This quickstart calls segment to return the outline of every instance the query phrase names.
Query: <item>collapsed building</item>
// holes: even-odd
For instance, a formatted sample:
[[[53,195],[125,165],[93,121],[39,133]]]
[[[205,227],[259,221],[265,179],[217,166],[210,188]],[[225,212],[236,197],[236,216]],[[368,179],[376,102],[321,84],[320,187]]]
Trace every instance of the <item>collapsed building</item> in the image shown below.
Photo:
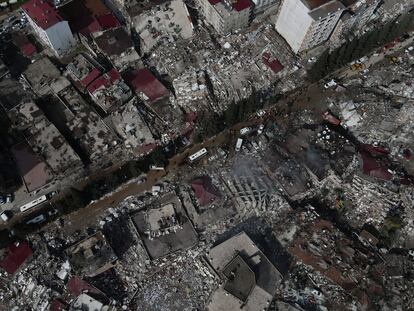
[[[186,249],[194,245],[198,240],[197,235],[191,223],[185,214],[181,201],[173,191],[161,197],[159,201],[160,207],[150,207],[146,210],[144,210],[133,215],[132,219],[142,239],[151,259],[156,259],[177,251]]]
[[[127,102],[132,98],[132,92],[122,79],[120,75],[116,69],[112,69],[95,80],[87,87],[87,91],[98,106],[106,113],[110,113],[118,109],[122,105]]]
[[[101,232],[98,232],[93,235],[81,241],[67,249],[66,253],[69,259],[71,265],[80,275],[92,277],[100,274],[113,267],[116,263],[117,257]]]

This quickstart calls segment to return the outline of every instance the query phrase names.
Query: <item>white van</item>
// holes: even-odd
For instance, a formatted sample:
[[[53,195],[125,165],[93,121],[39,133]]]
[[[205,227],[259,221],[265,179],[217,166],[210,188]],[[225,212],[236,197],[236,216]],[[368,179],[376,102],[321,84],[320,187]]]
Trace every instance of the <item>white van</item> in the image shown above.
[[[241,145],[242,147],[243,139],[239,138],[238,138],[236,144],[235,150],[236,152],[240,151]]]

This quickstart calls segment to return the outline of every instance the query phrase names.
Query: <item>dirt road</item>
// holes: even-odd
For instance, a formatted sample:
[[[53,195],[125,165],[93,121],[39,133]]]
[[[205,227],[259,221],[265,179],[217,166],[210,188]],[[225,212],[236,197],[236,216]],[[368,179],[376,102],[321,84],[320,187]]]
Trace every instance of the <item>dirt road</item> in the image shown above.
[[[147,175],[147,182],[140,184],[132,183],[124,185],[106,197],[90,204],[84,208],[70,214],[64,217],[66,223],[62,230],[67,234],[71,234],[78,230],[82,229],[95,223],[97,219],[106,209],[116,206],[128,197],[141,194],[146,191],[150,191],[153,186],[165,177],[172,175],[179,169],[181,165],[186,165],[188,156],[204,147],[210,152],[219,147],[230,143],[234,143],[234,136],[229,132],[237,133],[242,127],[249,126],[256,126],[262,123],[265,118],[253,118],[250,120],[236,125],[230,129],[222,132],[216,136],[202,143],[193,146],[176,155],[170,159],[169,164],[165,171],[150,171]],[[291,96],[270,107],[267,111],[266,117],[278,120],[278,122],[282,122],[286,121],[285,114],[294,111],[300,111],[304,109],[312,110],[317,116],[326,109],[326,95],[323,88],[318,84],[312,84]],[[293,101],[293,105],[288,103]]]
[[[193,153],[204,147],[211,151],[218,147],[232,142],[233,135],[229,135],[229,132],[237,132],[241,128],[245,126],[253,126],[262,123],[264,119],[253,118],[249,121],[238,124],[231,128],[204,142],[191,147],[170,159],[169,164],[165,171],[150,171],[147,175],[147,181],[141,184],[131,183],[122,186],[112,193],[105,197],[79,210],[68,215],[64,216],[65,224],[63,231],[67,234],[71,234],[77,230],[82,229],[95,223],[97,219],[106,209],[116,206],[128,197],[141,194],[147,191],[151,191],[152,186],[156,184],[163,178],[173,174],[181,165],[185,165],[188,155]],[[301,111],[306,109],[312,111],[314,115],[318,116],[328,108],[327,97],[331,91],[324,89],[322,80],[317,83],[306,85],[297,90],[285,99],[273,104],[267,110],[266,118],[270,117],[280,123],[284,123],[288,120],[286,114],[296,111]],[[377,56],[371,56],[368,61],[371,66],[384,60],[385,54],[394,54],[396,49],[400,49],[409,45],[413,39],[410,39],[395,46],[393,51],[387,51]],[[359,72],[351,71],[348,66],[335,72],[333,76],[344,77],[348,77],[359,74]]]

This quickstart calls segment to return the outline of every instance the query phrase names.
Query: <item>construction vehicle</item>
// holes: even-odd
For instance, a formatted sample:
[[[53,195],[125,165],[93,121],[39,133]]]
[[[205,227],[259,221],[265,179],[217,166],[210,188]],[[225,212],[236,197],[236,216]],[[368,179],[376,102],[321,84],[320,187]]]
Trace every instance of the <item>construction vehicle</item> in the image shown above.
[[[352,71],[358,71],[364,69],[365,65],[361,63],[355,63],[350,66],[352,67],[350,67]]]

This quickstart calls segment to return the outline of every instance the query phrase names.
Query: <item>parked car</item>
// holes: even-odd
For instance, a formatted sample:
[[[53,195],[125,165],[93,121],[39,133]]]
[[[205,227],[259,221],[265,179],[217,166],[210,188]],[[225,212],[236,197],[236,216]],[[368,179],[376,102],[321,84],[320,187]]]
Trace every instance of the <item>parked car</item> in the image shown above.
[[[150,170],[164,170],[164,167],[163,166],[151,165],[150,166]]]
[[[241,145],[242,147],[243,139],[239,138],[238,138],[236,144],[235,150],[236,152],[240,151]]]
[[[264,125],[262,124],[260,124],[258,130],[257,129],[257,134],[260,135],[262,134],[264,129]]]
[[[261,117],[265,115],[266,113],[266,111],[264,110],[258,110],[256,114],[258,117]]]
[[[11,213],[9,211],[5,211],[0,213],[0,218],[3,222],[7,222],[11,217]]]
[[[333,79],[328,82],[324,84],[324,87],[327,89],[331,87],[333,87],[337,85],[336,81]]]
[[[6,199],[6,203],[10,203],[13,202],[14,198],[13,194],[7,194]]]
[[[240,128],[240,133],[241,135],[245,135],[249,133],[251,132],[249,131],[253,130],[249,127],[245,127],[241,129]]]

